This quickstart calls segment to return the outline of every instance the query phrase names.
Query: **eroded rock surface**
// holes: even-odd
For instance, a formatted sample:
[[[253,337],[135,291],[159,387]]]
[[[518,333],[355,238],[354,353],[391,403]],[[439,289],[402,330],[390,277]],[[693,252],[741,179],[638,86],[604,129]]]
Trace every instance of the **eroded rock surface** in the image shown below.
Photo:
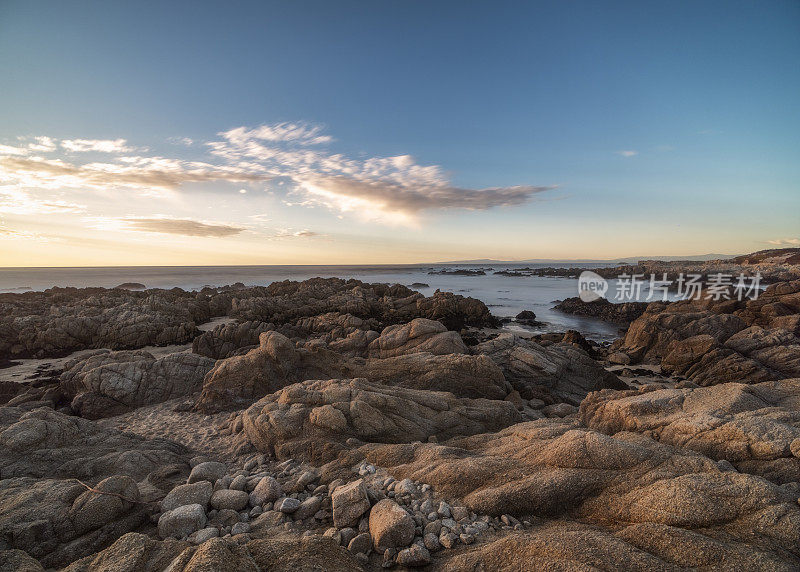
[[[399,442],[426,441],[430,438],[444,439],[457,435],[465,435],[492,431],[518,422],[520,417],[514,406],[506,401],[460,398],[448,393],[385,386],[362,379],[346,380],[308,381],[290,386],[261,400],[243,413],[243,431],[256,448],[265,452],[272,452],[283,458],[301,454],[325,463],[335,457],[345,440],[352,437],[365,442],[395,443]]]
[[[779,484],[800,481],[800,378],[749,385],[738,383],[719,384],[711,387],[663,389],[616,392],[605,391],[591,394],[581,405],[581,418],[587,426],[611,435],[627,431],[639,432],[676,447],[698,451],[713,459],[730,463],[740,471],[760,475]]]
[[[504,333],[491,340],[479,344],[472,349],[475,353],[487,356],[501,368],[505,377],[524,399],[545,398],[549,401],[562,401],[578,405],[588,392],[606,388],[623,389],[628,388],[615,375],[605,370],[584,351],[574,344],[561,343],[543,346],[510,333]]]
[[[191,394],[200,390],[205,376],[215,364],[214,360],[194,354],[183,352],[168,355],[158,359],[144,350],[111,352],[99,349],[96,353],[69,361],[65,365],[65,371],[61,374],[60,387],[64,394],[72,399],[72,409],[85,418],[96,419],[120,414],[137,407],[163,402],[172,398]]]

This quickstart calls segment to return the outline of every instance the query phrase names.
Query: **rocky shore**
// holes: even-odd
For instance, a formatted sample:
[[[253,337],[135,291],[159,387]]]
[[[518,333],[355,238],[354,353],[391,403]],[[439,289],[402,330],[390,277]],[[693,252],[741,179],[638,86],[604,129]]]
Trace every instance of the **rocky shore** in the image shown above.
[[[0,295],[0,360],[37,360],[43,374],[17,382],[0,372],[0,570],[369,570],[422,568],[434,570],[732,569],[797,570],[800,561],[800,279],[773,282],[758,299],[592,306],[564,300],[564,310],[620,323],[625,333],[610,346],[591,343],[574,331],[533,336],[505,330],[480,300],[442,292],[427,297],[404,286],[321,278],[249,288],[240,285],[199,291],[75,288]],[[773,264],[766,257],[736,263]]]

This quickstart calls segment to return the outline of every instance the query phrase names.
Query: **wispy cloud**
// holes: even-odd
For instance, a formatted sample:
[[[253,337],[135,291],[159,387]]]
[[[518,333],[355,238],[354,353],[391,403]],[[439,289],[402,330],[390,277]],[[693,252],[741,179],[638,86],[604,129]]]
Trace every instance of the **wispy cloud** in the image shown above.
[[[76,164],[57,159],[37,157],[0,156],[0,182],[13,183],[27,187],[50,188],[77,188],[105,190],[123,187],[148,191],[159,190],[174,190],[187,183],[223,181],[240,183],[268,180],[271,176],[250,172],[246,169],[157,157],[122,157],[113,162]]]
[[[61,146],[65,149],[72,152],[91,152],[114,153],[124,153],[133,151],[134,149],[127,145],[126,139],[106,140],[80,139],[73,139],[71,140],[65,140],[61,141]]]
[[[217,140],[207,142],[203,148],[209,154],[200,160],[146,155],[145,149],[131,146],[126,139],[56,139],[45,137],[18,139],[19,143],[0,146],[0,183],[26,193],[30,189],[56,191],[64,190],[112,192],[130,189],[152,196],[169,195],[192,183],[257,183],[276,178],[283,200],[299,206],[320,206],[367,220],[405,224],[417,224],[421,213],[456,209],[479,210],[519,205],[554,187],[526,185],[473,189],[454,186],[439,165],[421,165],[410,155],[354,159],[326,149],[335,139],[325,133],[322,126],[300,122],[234,128],[220,133]],[[108,154],[100,161],[90,158],[98,153]],[[189,140],[172,139],[187,146]],[[200,148],[192,146],[192,154],[197,155]],[[244,195],[249,189],[234,188]]]
[[[189,219],[183,219],[164,217],[156,217],[152,218],[129,218],[119,219],[123,229],[137,231],[171,234],[200,237],[227,237],[239,234],[245,230],[244,228],[225,224],[211,224]]]
[[[616,154],[620,155],[620,156],[628,158],[631,157],[638,155],[638,151],[634,150],[619,150],[621,151],[616,151]]]
[[[777,246],[800,246],[800,238],[784,238],[780,239],[768,240],[767,243]]]
[[[239,167],[246,165],[255,171],[261,171],[290,181],[301,200],[290,203],[308,206],[320,205],[344,213],[354,213],[363,218],[404,224],[415,222],[418,215],[424,211],[455,209],[481,210],[522,204],[537,194],[555,188],[548,186],[518,186],[477,189],[460,188],[452,185],[440,167],[435,165],[420,165],[409,155],[355,159],[321,149],[309,149],[307,145],[319,145],[329,141],[319,127],[302,124],[282,124],[251,129],[241,127],[220,133],[222,140],[207,143],[212,153]]]

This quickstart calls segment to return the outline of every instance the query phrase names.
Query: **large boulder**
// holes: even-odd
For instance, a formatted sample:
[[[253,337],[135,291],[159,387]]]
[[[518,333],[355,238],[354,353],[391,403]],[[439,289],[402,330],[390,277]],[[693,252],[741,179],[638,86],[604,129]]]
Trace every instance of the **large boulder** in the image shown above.
[[[364,377],[382,384],[409,388],[451,392],[461,397],[502,399],[510,392],[501,370],[488,357],[460,354],[434,355],[430,353],[413,353],[382,359],[348,358],[329,349],[308,344],[299,347],[285,336],[275,331],[261,333],[259,347],[244,355],[218,361],[205,378],[202,391],[196,407],[205,413],[242,408],[265,396],[291,384],[306,380],[328,379],[334,375],[343,378]]]
[[[383,499],[376,503],[372,508],[369,515],[369,529],[375,548],[381,551],[388,549],[399,549],[407,546],[413,541],[415,533],[415,523],[408,512],[391,499]]]
[[[8,478],[0,480],[0,504],[2,511],[0,522],[0,535],[10,548],[24,550],[48,568],[65,566],[72,561],[102,549],[121,535],[137,528],[147,521],[148,515],[145,507],[139,503],[137,484],[125,476],[114,476],[100,482],[95,488],[98,492],[91,491],[75,480]]]
[[[710,387],[661,389],[643,388],[637,391],[616,392],[604,391],[591,394],[581,405],[581,418],[587,426],[611,435],[626,431],[642,433],[667,444],[700,452],[714,459],[730,463],[740,471],[757,474],[779,484],[800,481],[800,378],[749,385],[733,382]]]
[[[213,359],[186,352],[170,354],[158,359],[145,350],[116,352],[100,350],[95,353],[68,361],[61,376],[60,385],[63,393],[72,398],[72,408],[81,416],[91,419],[96,419],[120,414],[141,406],[159,403],[175,397],[185,396],[200,390],[205,376],[215,364]]]
[[[457,332],[450,331],[440,322],[421,318],[417,318],[406,324],[390,326],[384,329],[379,337],[369,345],[369,356],[375,358],[384,358],[420,352],[437,355],[454,354],[469,354],[468,349]]]
[[[325,349],[296,348],[295,344],[285,336],[275,331],[260,333],[259,346],[246,354],[218,361],[212,370],[207,374],[197,406],[200,411],[214,412],[245,407],[262,397],[293,383],[307,379],[316,379],[349,374],[349,367],[340,355]]]
[[[48,408],[42,408],[27,412],[18,408],[2,407],[0,411],[0,474],[5,478],[22,476],[97,479],[115,474],[129,475],[138,481],[152,472],[165,466],[184,466],[189,458],[187,449],[179,444],[161,439],[150,440],[132,434],[101,427],[94,422],[77,417],[65,415]]]
[[[431,438],[444,439],[457,435],[467,435],[496,430],[520,421],[520,416],[513,404],[506,401],[459,398],[449,393],[385,386],[362,379],[308,381],[293,385],[262,399],[242,414],[243,432],[258,450],[277,454],[281,457],[304,455],[324,462],[336,457],[347,438],[355,438],[365,442],[394,443],[427,440]]]
[[[412,353],[383,359],[370,359],[360,364],[356,364],[351,370],[354,377],[363,377],[380,384],[412,389],[450,392],[459,397],[495,399],[504,399],[510,391],[501,369],[487,356],[458,354],[436,355],[428,353]]]
[[[559,343],[544,347],[531,340],[526,340],[510,333],[503,333],[493,339],[477,345],[473,350],[477,354],[488,357],[500,367],[505,377],[524,399],[543,398],[549,401],[565,402],[577,405],[591,391],[608,388],[625,390],[627,386],[614,375],[603,368],[583,350],[574,343]]]
[[[227,358],[239,354],[243,348],[248,348],[259,345],[259,337],[262,333],[274,329],[274,325],[258,321],[245,321],[220,324],[210,331],[204,332],[192,341],[192,351],[197,354],[218,360]]]

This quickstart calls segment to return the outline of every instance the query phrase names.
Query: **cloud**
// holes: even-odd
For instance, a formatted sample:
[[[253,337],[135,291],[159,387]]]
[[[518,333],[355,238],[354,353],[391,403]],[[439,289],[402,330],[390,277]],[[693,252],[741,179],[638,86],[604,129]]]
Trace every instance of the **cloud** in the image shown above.
[[[47,236],[32,232],[15,230],[8,227],[0,226],[0,240],[22,240],[28,242],[32,241],[45,243],[59,240],[56,238]]]
[[[62,160],[33,157],[0,156],[0,182],[13,183],[28,187],[49,188],[86,188],[98,190],[106,190],[122,187],[146,190],[174,190],[187,183],[226,181],[239,183],[269,180],[270,176],[228,166],[217,166],[201,162],[193,162],[157,157],[121,157],[118,162],[77,164],[66,162]]]
[[[619,151],[616,151],[616,154],[620,155],[620,156],[628,158],[631,157],[638,155],[638,151],[632,150],[623,150]]]
[[[551,189],[552,187],[519,186],[476,190],[461,188],[445,185],[409,186],[377,180],[359,180],[342,176],[330,176],[326,177],[307,177],[299,181],[302,187],[315,201],[342,212],[359,211],[378,217],[382,214],[394,213],[406,217],[412,216],[426,210],[447,209],[486,210],[490,208],[523,204],[534,195]]]
[[[182,235],[200,237],[214,237],[219,238],[232,236],[243,232],[245,228],[221,224],[210,224],[188,219],[162,218],[130,218],[120,219],[124,229],[128,230]]]
[[[123,153],[133,151],[132,147],[127,146],[125,139],[107,140],[74,139],[70,140],[65,140],[61,141],[61,146],[68,151],[77,152],[92,152],[115,153]]]
[[[251,129],[241,127],[220,133],[222,140],[206,143],[213,155],[225,159],[230,164],[262,171],[294,184],[294,192],[303,199],[289,203],[304,206],[321,205],[336,211],[355,214],[365,219],[413,225],[421,212],[454,209],[480,210],[523,204],[537,194],[555,188],[551,186],[515,186],[480,189],[459,188],[451,184],[441,167],[434,165],[420,165],[409,155],[355,159],[318,149],[310,149],[305,145],[327,141],[319,127],[302,124],[281,124]]]
[[[800,238],[784,238],[782,239],[768,240],[767,243],[777,246],[800,246]]]
[[[58,214],[69,213],[80,213],[85,211],[85,206],[69,202],[53,197],[36,197],[31,192],[12,186],[0,186],[0,213],[22,215]]]
[[[285,202],[290,195],[292,204],[309,207],[320,206],[368,220],[415,225],[423,213],[456,209],[479,210],[520,205],[555,187],[524,185],[478,189],[465,188],[452,184],[443,168],[437,165],[421,165],[409,154],[384,157],[360,157],[356,159],[325,149],[334,139],[319,125],[297,122],[248,127],[242,126],[219,133],[220,138],[190,149],[199,160],[131,153],[126,140],[77,139],[59,140],[47,137],[24,138],[24,145],[7,145],[0,147],[0,184],[25,190],[60,192],[64,190],[111,192],[131,189],[145,195],[176,197],[175,193],[186,185],[200,183],[254,183],[277,179],[273,192],[282,194]],[[83,159],[85,151],[109,153],[103,160]],[[234,186],[244,196],[249,189]],[[62,157],[51,154],[61,150]]]
[[[332,142],[332,137],[322,134],[323,130],[322,126],[299,123],[289,123],[285,122],[272,125],[264,125],[251,129],[241,127],[220,133],[225,139],[234,142],[245,142],[251,140],[260,140],[274,142],[292,142],[304,145],[317,145]]]

